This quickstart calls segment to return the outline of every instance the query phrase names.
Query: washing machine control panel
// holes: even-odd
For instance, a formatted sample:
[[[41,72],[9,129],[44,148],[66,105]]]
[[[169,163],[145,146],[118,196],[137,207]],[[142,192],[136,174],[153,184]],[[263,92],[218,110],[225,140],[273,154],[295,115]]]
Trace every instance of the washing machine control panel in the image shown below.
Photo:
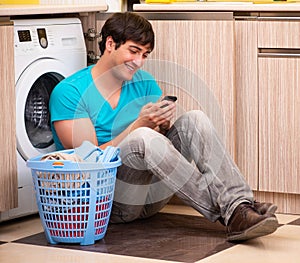
[[[14,44],[15,56],[16,60],[20,56],[28,56],[37,59],[47,57],[56,57],[58,56],[57,52],[70,54],[71,52],[85,51],[86,49],[80,20],[76,18],[57,18],[53,19],[35,19],[29,20],[19,19],[13,20],[14,24]],[[21,59],[20,58],[18,64],[20,64]]]
[[[39,45],[44,49],[48,47],[48,42],[45,28],[36,28],[36,32],[35,32],[31,30],[17,30],[18,40],[20,44],[21,42],[24,46],[26,45],[22,43],[31,42],[35,43],[34,42],[38,41]]]

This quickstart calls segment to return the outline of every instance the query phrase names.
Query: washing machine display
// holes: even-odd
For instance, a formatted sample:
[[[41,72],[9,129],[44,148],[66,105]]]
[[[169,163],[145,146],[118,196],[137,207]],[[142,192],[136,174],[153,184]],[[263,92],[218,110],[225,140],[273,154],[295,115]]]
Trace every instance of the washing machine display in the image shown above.
[[[31,39],[30,30],[18,30],[17,32],[18,34],[19,42],[24,42],[31,41]]]
[[[81,69],[87,66],[87,58],[83,32],[80,20],[76,18],[58,18],[53,19],[14,20],[14,32],[15,78],[16,100],[16,126],[18,182],[18,207],[14,209],[0,213],[0,221],[6,220],[38,212],[37,209],[31,173],[30,169],[26,165],[26,161],[30,158],[55,150],[55,148],[50,127],[50,120],[48,104],[51,92],[56,85],[63,79]]]

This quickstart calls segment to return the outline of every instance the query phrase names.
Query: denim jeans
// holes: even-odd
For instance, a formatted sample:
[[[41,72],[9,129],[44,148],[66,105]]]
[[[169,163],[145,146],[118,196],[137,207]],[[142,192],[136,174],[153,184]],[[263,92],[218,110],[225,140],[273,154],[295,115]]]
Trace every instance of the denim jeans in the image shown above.
[[[153,215],[166,205],[174,194],[211,221],[221,219],[226,225],[235,208],[242,202],[253,202],[253,195],[252,191],[230,156],[226,151],[208,117],[201,111],[189,111],[178,118],[165,136],[149,128],[139,128],[130,133],[119,145],[123,164],[118,170],[114,201],[111,216],[111,222],[128,222],[140,218],[145,218]]]

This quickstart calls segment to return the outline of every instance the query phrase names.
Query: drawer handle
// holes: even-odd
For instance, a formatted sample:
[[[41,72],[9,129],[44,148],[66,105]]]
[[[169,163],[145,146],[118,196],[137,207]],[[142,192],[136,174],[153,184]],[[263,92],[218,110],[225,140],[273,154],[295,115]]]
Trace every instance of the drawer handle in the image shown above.
[[[259,48],[258,53],[258,57],[300,57],[300,49],[281,48]]]
[[[258,16],[257,19],[261,21],[293,21],[299,21],[300,19],[299,15],[297,16],[293,15],[293,13],[289,14],[285,13],[281,15],[280,13],[272,13],[268,15],[270,16]]]

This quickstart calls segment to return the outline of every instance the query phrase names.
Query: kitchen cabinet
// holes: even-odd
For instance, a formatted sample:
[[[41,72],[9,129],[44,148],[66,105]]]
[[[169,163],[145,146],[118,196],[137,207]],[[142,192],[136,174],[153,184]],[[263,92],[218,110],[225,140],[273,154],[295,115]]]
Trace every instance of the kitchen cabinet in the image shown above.
[[[235,20],[235,45],[236,49],[235,58],[236,60],[235,69],[236,110],[236,145],[237,149],[236,160],[238,166],[250,185],[254,190],[258,190],[258,163],[259,153],[258,146],[259,142],[258,135],[258,121],[259,117],[258,112],[258,85],[257,62],[257,21],[253,20]]]
[[[300,32],[300,13],[298,13],[298,17],[277,17],[268,19],[267,17],[263,20],[259,20],[258,41],[258,48],[273,48],[296,49],[300,49],[300,37],[299,39]]]
[[[278,211],[286,213],[300,213],[300,181],[299,176],[300,155],[299,151],[300,141],[299,137],[300,121],[297,115],[300,109],[300,80],[298,76],[300,68],[300,20],[296,18],[268,17],[236,17],[235,26],[236,52],[236,76],[237,120],[236,126],[237,130],[236,142],[237,150],[237,164],[255,191],[255,195],[258,199],[276,203],[279,207]]]
[[[0,98],[0,116],[1,120],[0,125],[0,169],[0,212],[17,206],[18,195],[17,194],[17,169],[16,146],[15,129],[16,125],[15,116],[15,96],[14,73],[14,64],[10,58],[14,58],[14,42],[13,23],[9,22],[0,22],[0,51],[1,53],[0,58],[1,62],[0,79],[0,85],[1,89]]]
[[[270,21],[260,21],[260,25],[258,33],[258,47],[259,103],[259,150],[260,154],[259,163],[259,190],[264,191],[298,194],[300,193],[300,138],[299,134],[300,128],[300,120],[299,116],[300,108],[300,80],[299,76],[300,68],[300,18],[291,20],[290,19]]]
[[[300,120],[299,116],[300,108],[300,79],[298,75],[300,71],[300,57],[268,57],[259,57],[258,61],[259,75],[259,135],[260,142],[259,147],[260,156],[259,161],[259,190],[264,191],[291,193],[300,193],[300,151],[300,138],[299,134],[300,128]]]

